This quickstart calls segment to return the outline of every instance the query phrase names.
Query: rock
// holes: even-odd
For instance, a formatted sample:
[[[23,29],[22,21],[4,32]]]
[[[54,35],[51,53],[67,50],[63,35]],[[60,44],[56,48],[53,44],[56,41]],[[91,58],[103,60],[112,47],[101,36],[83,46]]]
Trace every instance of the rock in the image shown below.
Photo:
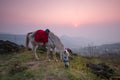
[[[96,74],[96,75],[106,79],[108,79],[112,76],[114,75],[115,71],[107,65],[103,63],[95,64],[88,62],[86,65],[86,67],[88,67],[92,73]]]
[[[19,45],[15,43],[10,41],[6,41],[0,40],[0,53],[8,53],[17,52],[25,48],[23,45]]]

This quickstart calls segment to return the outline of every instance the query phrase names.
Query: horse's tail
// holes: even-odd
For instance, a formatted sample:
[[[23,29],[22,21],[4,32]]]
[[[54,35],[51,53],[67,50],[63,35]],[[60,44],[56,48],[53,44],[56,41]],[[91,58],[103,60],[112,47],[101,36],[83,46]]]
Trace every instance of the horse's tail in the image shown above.
[[[28,51],[29,46],[29,42],[30,38],[29,40],[29,35],[33,33],[34,32],[29,32],[26,36],[26,48]]]

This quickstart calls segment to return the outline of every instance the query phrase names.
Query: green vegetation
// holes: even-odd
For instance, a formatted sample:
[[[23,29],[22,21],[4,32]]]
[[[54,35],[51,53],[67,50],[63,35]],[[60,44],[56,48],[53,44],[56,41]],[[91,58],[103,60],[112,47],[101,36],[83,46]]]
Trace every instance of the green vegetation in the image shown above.
[[[40,61],[36,61],[31,51],[24,51],[24,52],[9,54],[0,54],[0,80],[101,80],[101,78],[90,72],[89,69],[86,68],[86,62],[90,61],[94,63],[101,62],[105,62],[99,59],[94,58],[88,59],[90,58],[85,58],[79,55],[80,56],[74,56],[74,59],[72,60],[70,60],[70,66],[67,70],[64,66],[63,62],[60,61],[56,62],[53,60],[49,61],[51,62],[46,61],[46,53],[42,52],[43,53],[39,53]]]

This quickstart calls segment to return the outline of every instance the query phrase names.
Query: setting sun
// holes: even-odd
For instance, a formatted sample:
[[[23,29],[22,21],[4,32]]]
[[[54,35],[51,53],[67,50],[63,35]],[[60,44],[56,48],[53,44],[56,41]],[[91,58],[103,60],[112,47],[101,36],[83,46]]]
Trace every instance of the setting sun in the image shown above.
[[[77,27],[75,28],[79,27],[78,24],[74,24],[74,27]]]
[[[119,40],[120,26],[120,0],[28,0],[0,0],[0,32],[6,33],[19,34],[25,34],[30,31],[34,31],[38,29],[42,29],[44,30],[47,28],[54,32],[58,35],[60,36],[64,35],[75,36],[80,36],[88,38],[92,40],[95,39],[97,42],[102,39],[107,40],[105,41],[111,40],[111,43],[113,39],[118,40]],[[109,39],[108,37],[109,35]]]

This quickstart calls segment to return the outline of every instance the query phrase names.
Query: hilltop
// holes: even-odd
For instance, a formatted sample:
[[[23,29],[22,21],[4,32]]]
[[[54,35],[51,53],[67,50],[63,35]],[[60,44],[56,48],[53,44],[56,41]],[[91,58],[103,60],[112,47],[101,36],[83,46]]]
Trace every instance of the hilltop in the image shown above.
[[[8,54],[0,54],[0,80],[101,80],[101,78],[90,72],[86,65],[87,62],[91,62],[95,63],[104,62],[110,66],[115,68],[115,65],[117,64],[111,64],[109,61],[109,63],[96,58],[87,58],[83,57],[80,55],[73,56],[73,59],[70,59],[70,66],[67,70],[64,66],[63,62],[60,61],[56,62],[54,60],[50,61],[51,62],[46,61],[46,52],[41,51],[39,52],[38,52],[40,59],[39,61],[36,61],[31,51],[22,51],[20,52]],[[52,60],[52,57],[51,58]]]

